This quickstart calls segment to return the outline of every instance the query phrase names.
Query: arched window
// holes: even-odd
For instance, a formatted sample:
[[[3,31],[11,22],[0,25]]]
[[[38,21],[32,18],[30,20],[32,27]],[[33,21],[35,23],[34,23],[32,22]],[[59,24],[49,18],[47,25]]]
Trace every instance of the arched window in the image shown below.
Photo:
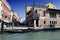
[[[4,17],[7,18],[7,16]]]
[[[37,10],[35,10],[36,15],[37,14]]]

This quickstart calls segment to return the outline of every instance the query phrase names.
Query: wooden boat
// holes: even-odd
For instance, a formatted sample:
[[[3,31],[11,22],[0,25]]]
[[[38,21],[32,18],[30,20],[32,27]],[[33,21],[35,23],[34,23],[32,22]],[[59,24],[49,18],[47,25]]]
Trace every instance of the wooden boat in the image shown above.
[[[16,29],[12,30],[8,30],[7,32],[12,33],[26,33],[31,31],[27,29],[22,30],[24,29]]]

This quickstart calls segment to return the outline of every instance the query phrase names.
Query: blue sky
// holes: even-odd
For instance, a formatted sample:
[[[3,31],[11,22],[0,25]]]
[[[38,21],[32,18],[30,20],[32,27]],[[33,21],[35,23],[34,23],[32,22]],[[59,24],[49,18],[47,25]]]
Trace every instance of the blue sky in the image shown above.
[[[20,17],[22,17],[23,20],[25,20],[26,16],[26,11],[25,13],[26,9],[26,5],[31,6],[35,3],[37,6],[37,4],[40,5],[44,5],[46,3],[51,2],[55,5],[56,5],[57,8],[60,9],[60,0],[8,0],[6,1],[10,4],[11,8],[12,9],[17,12]],[[38,4],[38,2],[39,2],[39,3]]]

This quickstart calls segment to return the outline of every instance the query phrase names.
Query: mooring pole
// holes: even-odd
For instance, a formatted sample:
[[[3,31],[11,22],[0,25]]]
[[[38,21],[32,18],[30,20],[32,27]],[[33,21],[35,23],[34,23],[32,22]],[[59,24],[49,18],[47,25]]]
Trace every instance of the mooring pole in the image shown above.
[[[36,27],[36,20],[34,20],[34,30]]]
[[[1,25],[1,32],[5,31],[4,30],[4,22],[2,20]]]

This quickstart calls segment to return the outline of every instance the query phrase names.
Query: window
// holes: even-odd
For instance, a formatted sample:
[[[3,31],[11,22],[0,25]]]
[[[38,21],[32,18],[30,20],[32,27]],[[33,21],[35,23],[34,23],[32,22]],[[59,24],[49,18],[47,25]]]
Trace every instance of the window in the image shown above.
[[[4,17],[7,18],[7,16]]]
[[[40,8],[39,11],[42,11]]]
[[[54,21],[54,24],[57,24],[57,21]]]
[[[36,15],[37,14],[37,10],[35,10]]]
[[[59,16],[60,18],[60,13]]]
[[[36,20],[36,26],[38,26],[38,20]]]
[[[46,21],[44,21],[44,24],[46,24]]]
[[[50,24],[57,24],[57,21],[50,21]]]
[[[51,25],[51,20],[50,23]]]
[[[45,15],[45,10],[43,15],[44,17]]]
[[[52,21],[52,24],[54,24],[54,21]]]
[[[56,18],[56,12],[50,12],[50,18]]]

